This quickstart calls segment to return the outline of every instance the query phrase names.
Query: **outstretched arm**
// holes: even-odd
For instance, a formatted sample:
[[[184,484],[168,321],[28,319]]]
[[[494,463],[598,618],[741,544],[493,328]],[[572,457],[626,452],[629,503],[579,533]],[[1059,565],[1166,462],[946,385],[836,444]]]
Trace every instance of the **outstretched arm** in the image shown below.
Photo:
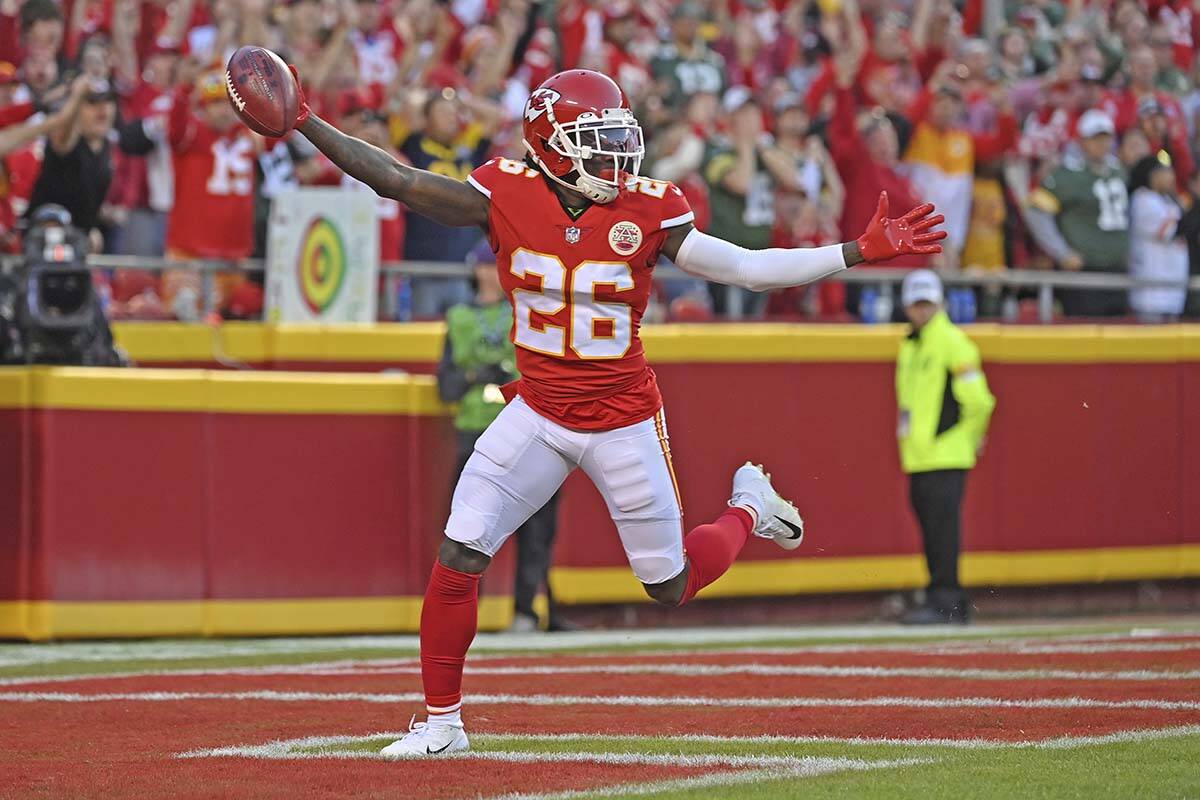
[[[367,185],[379,195],[404,203],[408,208],[440,224],[456,227],[478,226],[486,230],[488,225],[489,199],[466,183],[406,165],[381,149],[344,133],[311,113],[301,91],[300,111],[297,118],[296,128],[345,173]],[[301,83],[296,75],[297,87]]]
[[[477,226],[486,229],[488,224],[488,199],[468,184],[451,178],[405,165],[383,150],[354,137],[345,134],[313,114],[298,129],[323,153],[347,174],[368,185],[379,195],[404,203],[408,208],[443,225],[458,227]]]
[[[761,291],[800,285],[818,280],[862,262],[876,262],[907,254],[934,254],[942,252],[938,241],[946,237],[945,231],[933,229],[945,219],[940,215],[931,215],[934,210],[933,204],[921,204],[895,220],[888,217],[888,198],[884,191],[866,232],[856,241],[816,248],[750,250],[701,232],[688,225],[672,230],[662,251],[684,271],[712,281]]]

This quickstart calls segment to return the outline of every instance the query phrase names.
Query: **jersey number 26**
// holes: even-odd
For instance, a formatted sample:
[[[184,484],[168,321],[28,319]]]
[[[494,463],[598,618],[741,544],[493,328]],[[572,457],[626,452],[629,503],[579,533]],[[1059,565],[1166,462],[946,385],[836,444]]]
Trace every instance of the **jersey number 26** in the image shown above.
[[[516,289],[512,294],[516,325],[515,345],[551,356],[565,357],[567,345],[582,359],[618,359],[625,355],[632,342],[632,309],[627,303],[598,302],[594,293],[599,286],[611,287],[614,292],[631,291],[635,285],[630,265],[624,262],[586,261],[580,263],[570,272],[571,288],[567,291],[568,270],[557,256],[535,252],[521,248],[513,252],[510,271],[520,279],[535,278],[540,280],[541,290]],[[570,328],[546,323],[535,329],[531,317],[533,311],[547,316],[557,314],[570,304]],[[598,333],[597,323],[606,323],[609,331]]]

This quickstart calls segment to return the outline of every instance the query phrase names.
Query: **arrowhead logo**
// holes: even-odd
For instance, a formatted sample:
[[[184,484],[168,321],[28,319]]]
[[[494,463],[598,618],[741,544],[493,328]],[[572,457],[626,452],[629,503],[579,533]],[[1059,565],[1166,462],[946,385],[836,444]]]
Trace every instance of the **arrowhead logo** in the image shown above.
[[[524,117],[528,122],[533,122],[545,113],[548,108],[558,101],[561,97],[560,93],[552,89],[544,88],[535,91],[530,97],[525,108]]]

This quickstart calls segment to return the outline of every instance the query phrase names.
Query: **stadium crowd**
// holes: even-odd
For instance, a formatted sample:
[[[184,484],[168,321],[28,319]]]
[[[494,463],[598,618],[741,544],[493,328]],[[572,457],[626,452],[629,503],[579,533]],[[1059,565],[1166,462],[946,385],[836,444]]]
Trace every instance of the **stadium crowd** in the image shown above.
[[[222,66],[237,45],[267,45],[298,66],[314,109],[338,126],[422,167],[461,178],[492,155],[522,158],[520,122],[528,93],[554,71],[579,66],[603,71],[622,85],[644,129],[648,151],[643,173],[680,184],[696,211],[698,227],[746,247],[821,245],[857,236],[885,188],[895,209],[931,199],[947,217],[946,251],[929,264],[914,258],[896,264],[986,274],[1010,268],[1100,271],[1179,281],[1200,269],[1200,185],[1196,162],[1200,109],[1199,10],[1193,0],[646,0],[286,0],[0,0],[0,241],[8,252],[18,249],[19,221],[42,203],[64,204],[101,253],[236,260],[262,255],[270,199],[289,185],[354,185],[299,135],[271,141],[248,132],[226,101]],[[447,230],[380,199],[381,258],[459,261],[488,256],[476,230]],[[123,270],[112,277],[113,314],[193,317],[198,306],[198,278],[186,269],[160,277]],[[1158,287],[1133,291],[1063,291],[1058,296],[1067,314],[1168,320],[1200,312],[1184,288]],[[743,308],[755,315],[844,318],[860,309],[856,287],[828,281],[818,287],[743,297]],[[663,281],[661,309],[684,319],[724,310],[730,296],[687,281]],[[411,283],[412,314],[432,317],[471,296],[466,281],[428,279]],[[260,314],[261,289],[231,272],[219,284],[222,311],[233,317]],[[976,297],[980,316],[1017,316],[1020,296],[984,282]]]

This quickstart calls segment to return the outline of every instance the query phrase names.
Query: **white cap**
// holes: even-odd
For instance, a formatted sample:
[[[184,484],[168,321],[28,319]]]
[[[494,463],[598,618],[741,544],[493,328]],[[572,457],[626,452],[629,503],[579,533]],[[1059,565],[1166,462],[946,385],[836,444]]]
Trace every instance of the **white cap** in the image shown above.
[[[926,301],[938,304],[943,302],[943,288],[940,279],[936,273],[927,269],[920,269],[909,273],[903,280],[901,291],[901,301],[903,306],[907,307],[921,301]]]
[[[1090,109],[1081,116],[1077,124],[1077,130],[1080,138],[1089,138],[1102,134],[1115,135],[1115,126],[1111,117],[1101,109]]]

